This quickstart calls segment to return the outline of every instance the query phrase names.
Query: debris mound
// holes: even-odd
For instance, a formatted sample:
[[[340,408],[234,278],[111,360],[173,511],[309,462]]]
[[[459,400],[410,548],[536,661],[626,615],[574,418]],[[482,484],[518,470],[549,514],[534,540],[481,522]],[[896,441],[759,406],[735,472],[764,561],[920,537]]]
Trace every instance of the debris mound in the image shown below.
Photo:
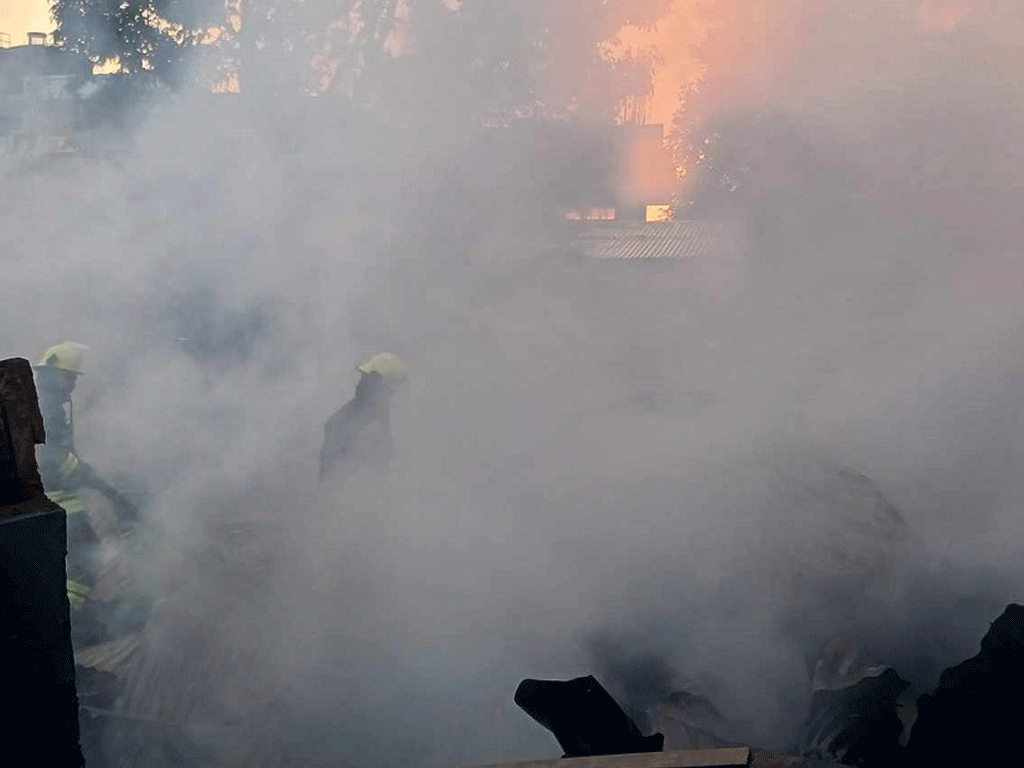
[[[657,703],[646,712],[657,730],[665,733],[666,747],[674,750],[722,748],[739,745],[739,741],[735,736],[733,727],[727,719],[706,697],[678,690]]]
[[[801,757],[849,765],[888,767],[902,764],[904,747],[899,743],[903,732],[903,724],[898,715],[899,697],[909,685],[890,667],[878,674],[869,674],[850,686],[837,689],[818,689],[813,695],[810,707],[810,714],[802,729],[798,749]]]
[[[982,640],[980,654],[942,672],[937,690],[918,699],[918,716],[906,750],[914,765],[1016,765],[1020,759],[1017,736],[1021,715],[1018,697],[1024,683],[1024,607],[1012,603],[992,625]]]

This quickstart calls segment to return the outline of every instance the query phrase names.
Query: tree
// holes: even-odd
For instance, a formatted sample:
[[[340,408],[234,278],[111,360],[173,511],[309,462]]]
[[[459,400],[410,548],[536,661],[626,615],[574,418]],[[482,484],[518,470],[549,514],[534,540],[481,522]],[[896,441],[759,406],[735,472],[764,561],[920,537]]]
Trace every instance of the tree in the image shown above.
[[[431,99],[485,117],[506,119],[517,114],[573,115],[599,121],[638,121],[644,118],[656,62],[648,52],[626,52],[613,57],[605,43],[627,24],[649,27],[668,12],[673,0],[463,0],[457,8],[451,0],[52,0],[58,40],[64,47],[84,54],[97,63],[117,61],[125,74],[150,71],[170,82],[180,82],[197,56],[207,54],[221,64],[221,75],[239,84],[242,90],[273,98],[325,94],[369,103],[388,98],[388,90],[412,97],[412,103],[429,111]]]
[[[397,24],[400,0],[234,0],[228,22],[220,31],[218,42],[222,54],[245,92],[258,93],[268,97],[306,96],[330,91],[345,96],[353,96],[356,81],[379,70],[389,36]],[[345,87],[336,87],[344,81]]]
[[[183,65],[207,34],[210,27],[223,23],[225,7],[217,0],[52,0],[51,14],[56,24],[55,39],[63,48],[83,54],[97,64],[117,62],[120,71],[128,75],[150,70],[168,84],[178,84],[184,76]]]
[[[501,124],[532,116],[557,117],[604,123],[642,118],[651,91],[654,60],[649,52],[629,52],[615,59],[605,44],[628,24],[649,27],[668,12],[672,0],[465,0],[455,12],[438,0],[421,0],[410,3],[406,53],[390,62],[385,93],[394,108]]]

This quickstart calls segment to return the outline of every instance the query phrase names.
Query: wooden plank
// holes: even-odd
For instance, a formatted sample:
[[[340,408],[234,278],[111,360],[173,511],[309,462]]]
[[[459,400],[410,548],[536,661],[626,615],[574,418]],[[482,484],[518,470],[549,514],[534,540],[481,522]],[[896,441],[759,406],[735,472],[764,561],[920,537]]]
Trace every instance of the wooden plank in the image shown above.
[[[617,755],[518,762],[481,766],[476,768],[732,768],[738,766],[745,768],[750,765],[752,753],[748,746],[713,749],[673,751],[624,755]]]

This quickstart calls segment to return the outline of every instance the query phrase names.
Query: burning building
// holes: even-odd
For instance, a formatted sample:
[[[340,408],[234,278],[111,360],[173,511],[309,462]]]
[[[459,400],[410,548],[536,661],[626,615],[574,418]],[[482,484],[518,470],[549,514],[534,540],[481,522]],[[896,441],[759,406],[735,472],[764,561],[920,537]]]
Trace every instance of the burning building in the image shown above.
[[[678,181],[671,151],[663,143],[663,125],[626,125],[609,127],[596,131],[590,146],[591,162],[605,171],[605,177],[583,184],[563,196],[563,218],[567,221],[604,221],[655,222],[668,220]]]

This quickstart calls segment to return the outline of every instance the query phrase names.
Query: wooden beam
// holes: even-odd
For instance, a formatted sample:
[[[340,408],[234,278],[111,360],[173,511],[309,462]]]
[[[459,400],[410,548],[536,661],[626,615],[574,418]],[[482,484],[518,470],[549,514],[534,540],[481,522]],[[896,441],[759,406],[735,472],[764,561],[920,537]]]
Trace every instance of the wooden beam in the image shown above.
[[[727,748],[673,751],[624,755],[617,755],[518,762],[481,766],[476,768],[730,768],[750,766],[752,754],[750,747],[733,747]]]

